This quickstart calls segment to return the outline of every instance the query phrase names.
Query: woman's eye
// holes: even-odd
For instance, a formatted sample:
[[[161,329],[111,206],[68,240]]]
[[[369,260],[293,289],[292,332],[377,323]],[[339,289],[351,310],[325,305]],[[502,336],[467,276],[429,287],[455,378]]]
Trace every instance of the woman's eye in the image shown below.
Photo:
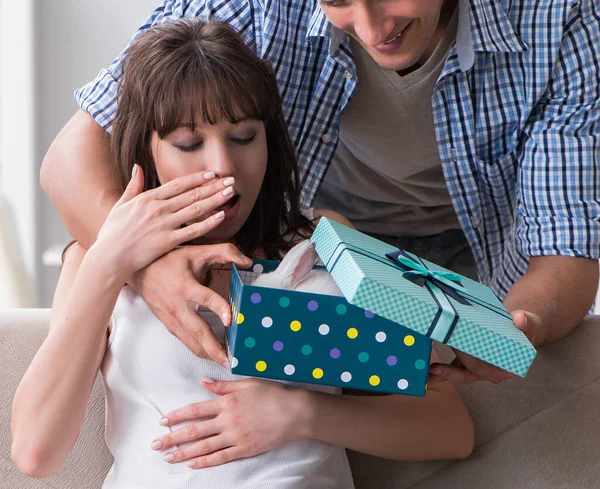
[[[174,144],[174,147],[180,151],[185,152],[192,152],[199,148],[202,144],[203,143],[199,142],[192,145],[187,146],[187,145]]]
[[[254,141],[256,139],[256,135],[253,135],[247,138],[232,138],[231,140],[235,143],[241,145],[247,145]]]

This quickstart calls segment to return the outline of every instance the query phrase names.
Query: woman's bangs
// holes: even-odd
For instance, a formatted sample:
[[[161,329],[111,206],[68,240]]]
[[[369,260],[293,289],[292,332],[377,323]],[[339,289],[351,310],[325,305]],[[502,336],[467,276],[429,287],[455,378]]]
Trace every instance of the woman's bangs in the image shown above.
[[[213,125],[226,121],[235,124],[244,119],[271,120],[276,111],[261,80],[256,77],[244,80],[242,76],[230,70],[223,69],[219,66],[206,70],[187,70],[187,76],[180,77],[174,76],[171,80],[180,79],[179,83],[169,81],[162,92],[163,96],[154,105],[154,125],[159,137],[163,138],[180,127],[187,127],[193,132],[198,125]]]

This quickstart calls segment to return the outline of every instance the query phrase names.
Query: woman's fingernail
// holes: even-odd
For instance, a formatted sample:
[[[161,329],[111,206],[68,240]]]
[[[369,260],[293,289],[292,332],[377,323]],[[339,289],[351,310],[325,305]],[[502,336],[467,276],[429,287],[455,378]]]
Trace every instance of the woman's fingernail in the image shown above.
[[[214,384],[214,379],[207,377],[203,377],[201,378],[202,382],[209,384]]]
[[[132,171],[132,179],[137,174],[138,170],[138,165],[136,164],[134,164]]]
[[[229,317],[228,313],[222,313],[220,317],[224,325],[227,325],[229,321]]]
[[[227,187],[222,193],[223,196],[227,196],[232,194],[234,191],[233,187]]]
[[[195,461],[189,461],[188,463],[187,461],[187,466],[191,468],[191,467],[195,467],[197,464],[197,462]]]
[[[167,417],[164,417],[159,420],[159,424],[162,426],[166,426],[170,423],[169,422]]]
[[[434,368],[430,369],[430,373],[434,375],[437,375],[441,374],[442,371],[441,368],[437,367],[439,368]]]
[[[219,212],[213,216],[215,220],[222,220],[224,217],[224,211],[221,211]]]
[[[152,442],[151,447],[153,450],[159,450],[162,446],[162,442],[159,440],[154,440],[156,441]]]
[[[235,181],[236,180],[232,177],[228,177],[230,178],[226,178],[223,182],[223,184],[225,187],[229,187],[233,185]]]
[[[211,180],[215,178],[215,173],[211,171],[210,172],[206,172],[203,176],[205,180]]]
[[[229,370],[230,368],[230,362],[226,360],[227,361],[222,362],[222,366],[226,369]]]
[[[166,454],[164,457],[164,461],[166,462],[170,462],[174,460],[175,459],[175,455],[171,453],[170,454]]]

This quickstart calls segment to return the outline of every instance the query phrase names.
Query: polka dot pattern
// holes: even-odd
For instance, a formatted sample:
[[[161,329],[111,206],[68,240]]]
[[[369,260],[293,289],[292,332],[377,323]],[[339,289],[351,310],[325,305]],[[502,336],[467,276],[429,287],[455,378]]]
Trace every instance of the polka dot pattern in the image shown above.
[[[427,378],[428,344],[417,334],[367,310],[359,309],[337,297],[264,288],[249,289],[236,288],[235,279],[232,285],[230,305],[232,310],[233,326],[227,330],[228,347],[231,368],[239,375],[248,375],[295,382],[308,382],[385,392],[422,395]],[[273,265],[256,265],[251,270],[239,272],[243,280],[250,280],[259,273],[271,272]]]

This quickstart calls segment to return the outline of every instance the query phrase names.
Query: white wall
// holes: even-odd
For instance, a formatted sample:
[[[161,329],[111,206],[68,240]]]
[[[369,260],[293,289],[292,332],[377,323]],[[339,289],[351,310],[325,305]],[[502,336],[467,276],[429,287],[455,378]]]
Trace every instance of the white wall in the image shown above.
[[[160,2],[156,0],[50,0],[24,0],[35,2],[34,22],[35,30],[35,135],[35,167],[37,248],[35,252],[36,264],[36,288],[40,306],[50,306],[59,268],[42,266],[41,257],[43,251],[56,244],[66,244],[70,239],[59,217],[46,195],[39,189],[38,178],[40,165],[44,155],[55,136],[78,108],[73,97],[74,90],[94,78],[100,70],[108,65],[127,43],[135,31]],[[14,3],[22,10],[23,0]]]

